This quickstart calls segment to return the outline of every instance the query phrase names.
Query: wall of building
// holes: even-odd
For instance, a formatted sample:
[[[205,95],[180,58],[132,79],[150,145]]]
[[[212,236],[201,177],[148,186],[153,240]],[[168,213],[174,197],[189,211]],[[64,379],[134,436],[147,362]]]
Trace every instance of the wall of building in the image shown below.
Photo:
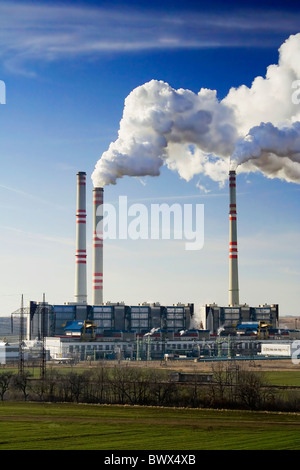
[[[193,304],[178,304],[170,306],[162,306],[158,304],[145,304],[133,306],[128,306],[123,303],[109,303],[99,306],[94,306],[73,304],[57,305],[47,305],[45,309],[45,336],[64,336],[66,323],[72,321],[77,321],[92,320],[96,326],[95,332],[97,337],[108,335],[115,331],[127,331],[140,334],[144,334],[155,329],[163,329],[173,331],[177,331],[189,329],[194,312],[194,308]],[[38,304],[34,302],[30,302],[30,316],[27,318],[30,323],[27,329],[30,333],[27,339],[41,338],[42,322],[41,309]]]
[[[240,337],[236,340],[232,338],[202,339],[176,338],[163,340],[160,338],[142,337],[138,335],[130,341],[124,341],[123,337],[93,342],[85,342],[64,338],[46,338],[46,348],[50,354],[50,358],[55,360],[66,359],[77,361],[88,360],[115,359],[142,360],[161,360],[165,358],[176,360],[177,359],[213,360],[220,359],[240,359],[244,358],[249,359],[259,358],[263,356],[276,356],[286,358],[291,355],[292,345],[292,340],[285,340],[282,343],[270,341],[268,344],[263,341],[252,339],[241,340]]]
[[[4,342],[0,342],[0,364],[4,365],[9,363],[18,361],[19,357],[19,345],[17,344],[8,344]]]
[[[214,334],[218,334],[219,330],[226,327],[234,327],[240,323],[250,321],[262,321],[268,323],[271,328],[277,328],[279,319],[279,307],[277,304],[265,305],[261,305],[256,307],[252,307],[247,305],[243,305],[231,307],[227,306],[221,306],[214,304],[206,304],[200,308],[200,320],[203,326],[203,328],[208,329]]]

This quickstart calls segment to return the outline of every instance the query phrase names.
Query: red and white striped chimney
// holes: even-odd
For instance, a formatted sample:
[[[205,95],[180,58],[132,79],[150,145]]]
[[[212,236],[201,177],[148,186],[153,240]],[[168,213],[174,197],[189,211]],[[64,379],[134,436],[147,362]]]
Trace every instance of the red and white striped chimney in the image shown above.
[[[103,304],[103,195],[104,191],[102,187],[97,187],[93,189],[93,305],[99,305]]]
[[[232,169],[229,173],[229,190],[230,196],[229,219],[229,305],[239,305],[239,293],[238,270],[238,257],[237,234],[237,222],[236,199],[236,172]]]
[[[77,201],[76,224],[76,249],[75,258],[76,262],[75,267],[75,303],[87,303],[87,289],[86,266],[86,172],[77,172]]]

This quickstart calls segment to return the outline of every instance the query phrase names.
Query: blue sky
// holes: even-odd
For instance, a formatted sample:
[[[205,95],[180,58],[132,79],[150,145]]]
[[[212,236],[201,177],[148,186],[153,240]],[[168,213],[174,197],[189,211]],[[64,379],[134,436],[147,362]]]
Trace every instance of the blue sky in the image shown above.
[[[231,87],[250,86],[257,75],[265,77],[267,66],[278,63],[278,49],[290,35],[300,32],[300,6],[297,10],[294,2],[158,2],[140,2],[50,1],[20,2],[0,0],[0,78],[6,84],[6,105],[0,105],[0,205],[1,211],[0,234],[0,315],[7,315],[19,307],[20,298],[41,300],[44,292],[49,303],[62,303],[74,300],[76,171],[87,171],[88,227],[87,237],[90,251],[92,217],[91,174],[99,157],[117,137],[125,99],[133,89],[153,79],[166,81],[174,89],[183,88],[197,93],[202,88],[215,89],[220,100],[226,96]],[[105,201],[116,202],[120,195],[127,195],[129,201],[194,203],[205,204],[205,238],[203,250],[187,252],[179,241],[107,241],[105,249],[104,299],[112,301],[124,301],[130,304],[145,301],[158,301],[162,303],[193,302],[198,305],[213,302],[226,305],[228,301],[228,188],[201,174],[186,182],[176,173],[163,166],[160,177],[122,178],[116,185],[105,187]],[[238,213],[240,301],[253,305],[279,302],[281,315],[300,315],[299,184],[268,178],[258,172],[238,175]],[[91,258],[89,250],[88,278],[91,301]]]

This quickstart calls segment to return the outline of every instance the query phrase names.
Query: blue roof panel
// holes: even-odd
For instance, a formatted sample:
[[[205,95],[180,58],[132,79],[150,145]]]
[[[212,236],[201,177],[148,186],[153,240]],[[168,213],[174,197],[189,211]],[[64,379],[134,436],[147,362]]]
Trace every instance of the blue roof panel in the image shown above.
[[[82,321],[73,321],[71,322],[67,322],[66,327],[65,326],[64,330],[74,330],[79,331],[83,328],[84,324],[84,322]]]

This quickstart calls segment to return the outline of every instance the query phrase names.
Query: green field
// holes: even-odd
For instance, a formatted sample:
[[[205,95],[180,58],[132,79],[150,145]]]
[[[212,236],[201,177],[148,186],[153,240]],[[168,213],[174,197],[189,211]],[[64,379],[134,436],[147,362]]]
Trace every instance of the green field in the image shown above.
[[[2,402],[0,406],[0,450],[154,450],[300,450],[300,414],[229,411],[128,406],[83,405],[65,404],[24,403]]]
[[[268,383],[273,385],[286,386],[296,386],[300,387],[300,371],[273,371],[271,372],[263,372],[263,374]]]

